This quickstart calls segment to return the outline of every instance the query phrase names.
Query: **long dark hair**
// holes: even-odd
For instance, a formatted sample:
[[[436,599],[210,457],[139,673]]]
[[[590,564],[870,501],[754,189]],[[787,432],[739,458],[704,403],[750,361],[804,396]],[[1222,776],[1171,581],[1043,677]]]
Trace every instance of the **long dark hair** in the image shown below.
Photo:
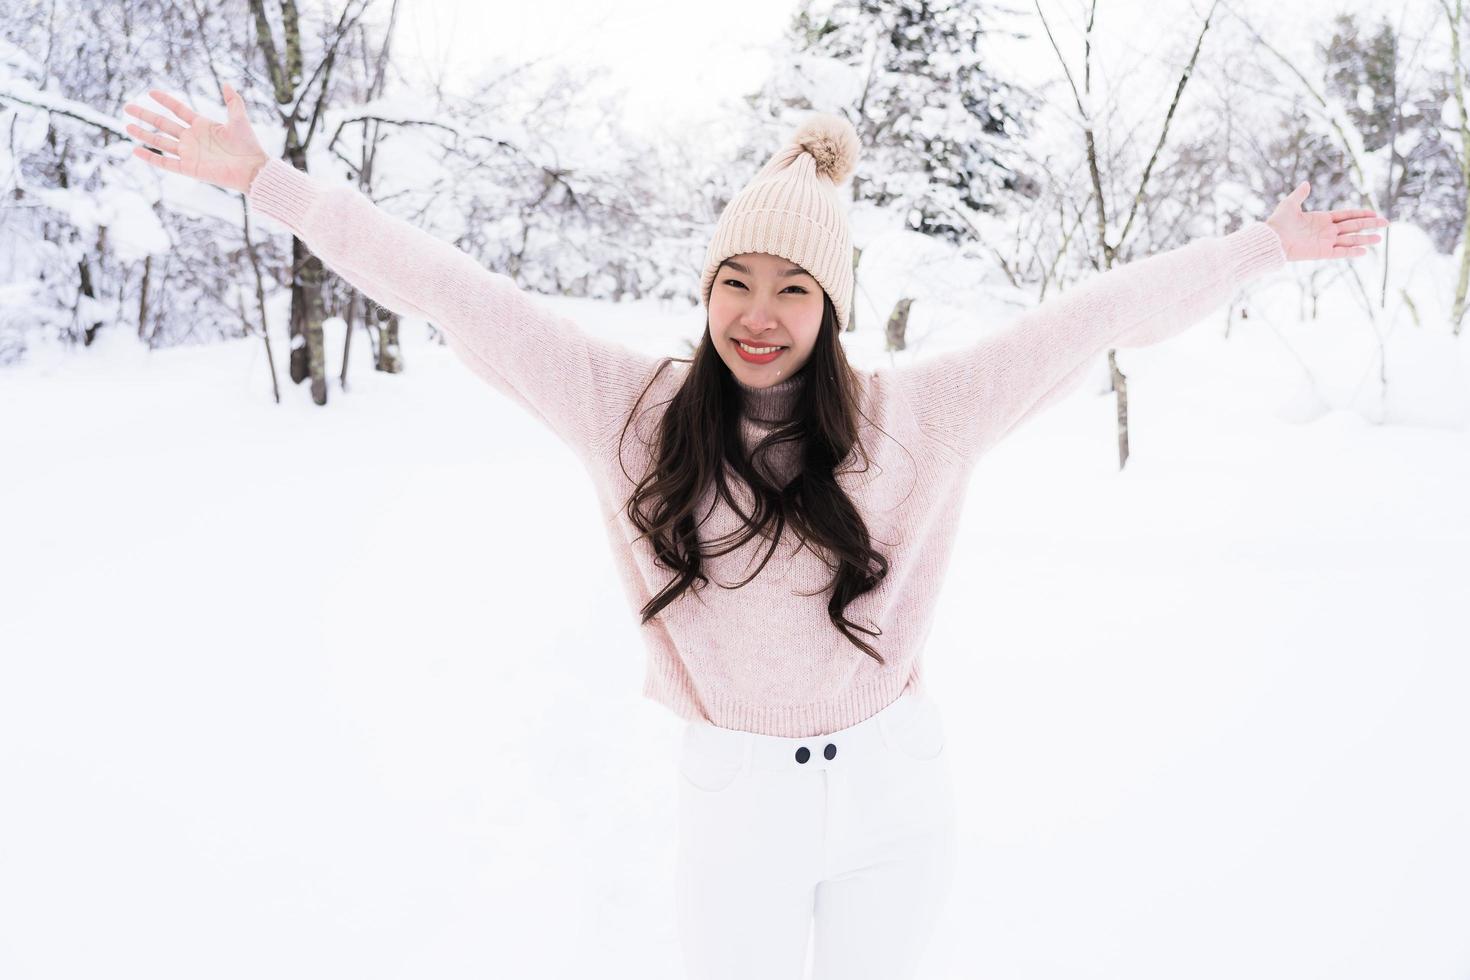
[[[852,643],[883,665],[887,661],[852,631],[878,636],[882,629],[857,626],[842,615],[848,603],[875,588],[888,573],[888,559],[873,549],[867,525],[836,479],[837,467],[856,449],[865,460],[864,473],[872,462],[859,437],[861,383],[841,347],[835,308],[824,292],[824,313],[814,349],[798,373],[806,375],[790,417],[766,434],[746,455],[739,427],[745,394],[713,345],[709,324],[691,358],[664,358],[653,378],[675,360],[692,365],[659,422],[653,465],[625,502],[630,521],[651,541],[657,562],[675,573],[674,578],[640,610],[643,625],[697,582],[708,585],[701,560],[735,551],[758,533],[772,541],[752,576],[727,588],[741,588],[766,566],[788,521],[800,540],[837,572],[822,590],[831,589],[828,610],[832,622]],[[717,495],[744,521],[744,530],[723,550],[702,551],[694,515],[703,493],[713,483]],[[753,461],[782,443],[797,443],[798,472],[785,487],[777,487]],[[754,513],[746,514],[732,498],[726,472],[731,472],[750,488]],[[629,414],[618,443],[620,465],[622,442],[652,379]],[[774,534],[765,531],[774,522]]]

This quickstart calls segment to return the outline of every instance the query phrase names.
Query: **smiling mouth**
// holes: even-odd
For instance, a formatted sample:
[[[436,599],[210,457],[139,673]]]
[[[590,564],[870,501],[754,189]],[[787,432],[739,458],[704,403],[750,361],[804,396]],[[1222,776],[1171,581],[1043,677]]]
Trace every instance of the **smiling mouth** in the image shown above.
[[[786,352],[787,348],[779,345],[764,345],[775,348],[764,353],[754,353],[746,348],[740,341],[732,339],[732,343],[735,348],[737,356],[747,363],[759,365],[767,365],[778,359]]]

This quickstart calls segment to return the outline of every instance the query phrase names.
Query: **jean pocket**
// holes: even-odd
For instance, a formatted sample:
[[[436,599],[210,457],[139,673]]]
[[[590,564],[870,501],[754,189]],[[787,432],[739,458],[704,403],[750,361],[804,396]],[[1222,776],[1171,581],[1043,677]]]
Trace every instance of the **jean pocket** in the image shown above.
[[[682,780],[693,788],[704,793],[720,793],[732,787],[745,769],[746,741],[744,734],[722,729],[712,725],[695,723],[687,725],[682,737],[677,767]]]
[[[880,713],[878,726],[884,742],[888,748],[913,761],[925,762],[938,760],[942,756],[946,741],[945,727],[937,705],[926,696],[907,695],[902,697]]]

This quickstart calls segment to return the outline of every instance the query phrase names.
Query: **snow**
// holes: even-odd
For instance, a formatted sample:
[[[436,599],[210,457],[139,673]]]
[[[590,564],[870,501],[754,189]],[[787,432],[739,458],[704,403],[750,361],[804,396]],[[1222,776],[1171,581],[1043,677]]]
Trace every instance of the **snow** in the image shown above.
[[[93,194],[92,199],[96,203],[99,223],[107,228],[113,252],[123,261],[140,261],[149,255],[165,253],[170,247],[170,240],[167,232],[157,215],[139,193],[114,186],[104,186]]]
[[[1374,93],[1372,87],[1365,83],[1363,83],[1358,86],[1356,93],[1356,103],[1358,108],[1364,112],[1371,112],[1374,107]]]
[[[41,90],[21,78],[5,77],[0,82],[0,100],[5,100],[8,107],[10,99],[23,100],[25,106],[16,106],[27,110],[17,116],[28,116],[32,113],[40,113],[42,109],[50,109],[78,117],[83,122],[98,129],[120,134],[123,128],[112,116],[97,111],[50,91]],[[34,149],[35,144],[29,140],[23,146],[27,149]],[[43,125],[41,133],[44,138],[45,129]]]
[[[594,493],[573,453],[428,339],[423,323],[403,322],[404,375],[376,374],[365,338],[355,337],[347,391],[337,384],[343,322],[327,322],[330,405],[287,382],[284,336],[274,338],[285,402],[274,404],[260,339],[149,351],[124,331],[105,328],[85,351],[38,345],[0,381],[0,506],[9,517],[1,566],[0,831],[1,974],[17,977],[224,977],[680,977],[673,902],[676,717],[640,696],[644,651],[606,548]],[[1470,962],[1467,746],[1470,442],[1466,345],[1386,310],[1370,327],[1343,280],[1323,294],[1318,320],[1301,320],[1291,273],[1260,283],[1226,340],[1224,311],[1161,345],[1117,355],[1130,383],[1132,458],[1117,471],[1112,398],[1095,383],[1014,433],[977,465],[925,663],[946,722],[962,827],[955,890],[938,925],[924,977],[1457,977]],[[876,319],[844,342],[861,368],[964,343],[1015,313],[1016,296],[984,289],[975,306],[914,303],[910,352],[884,354]],[[542,303],[648,351],[674,353],[704,322],[698,307],[540,298]],[[1416,298],[1422,314],[1453,273],[1448,257],[1420,259],[1406,235],[1393,248],[1428,278]],[[874,269],[902,250],[898,238],[875,241]],[[881,309],[901,277],[871,279]],[[1380,348],[1388,358],[1386,396],[1376,383]],[[957,287],[930,269],[922,289]]]
[[[139,261],[151,254],[160,254],[168,250],[171,242],[159,218],[135,189],[107,184],[91,194],[79,194],[75,190],[38,186],[28,191],[41,203],[65,216],[68,222],[85,237],[95,237],[100,226],[107,228],[115,255],[122,261]],[[186,185],[187,190],[203,185]]]
[[[1440,127],[1446,130],[1458,132],[1462,119],[1460,101],[1452,95],[1443,100],[1441,106]]]

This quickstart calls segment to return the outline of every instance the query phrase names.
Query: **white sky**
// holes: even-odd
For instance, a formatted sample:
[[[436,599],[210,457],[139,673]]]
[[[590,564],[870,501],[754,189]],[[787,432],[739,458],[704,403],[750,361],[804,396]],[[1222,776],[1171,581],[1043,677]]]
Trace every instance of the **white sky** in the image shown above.
[[[623,0],[611,5],[602,0],[557,0],[539,3],[478,3],[471,0],[413,0],[402,7],[398,45],[407,70],[430,71],[422,65],[442,66],[449,79],[470,76],[487,51],[516,53],[529,59],[546,53],[573,65],[601,64],[611,69],[610,84],[627,87],[627,123],[642,130],[674,117],[687,116],[716,100],[757,86],[768,69],[768,58],[760,47],[780,37],[797,5],[793,0],[744,0],[731,6],[685,0]]]

